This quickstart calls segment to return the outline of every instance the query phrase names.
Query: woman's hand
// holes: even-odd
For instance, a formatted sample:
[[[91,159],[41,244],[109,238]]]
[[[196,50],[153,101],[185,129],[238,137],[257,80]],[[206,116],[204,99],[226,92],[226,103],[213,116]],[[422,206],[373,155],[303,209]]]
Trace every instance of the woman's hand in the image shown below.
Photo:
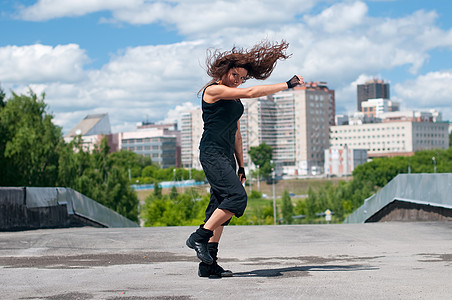
[[[238,169],[238,173],[237,173],[240,180],[242,184],[245,182],[246,178],[245,171],[243,167],[239,167]]]
[[[286,82],[288,87],[288,88],[292,88],[296,86],[300,85],[304,83],[303,81],[303,77],[300,75],[294,75],[290,80]]]

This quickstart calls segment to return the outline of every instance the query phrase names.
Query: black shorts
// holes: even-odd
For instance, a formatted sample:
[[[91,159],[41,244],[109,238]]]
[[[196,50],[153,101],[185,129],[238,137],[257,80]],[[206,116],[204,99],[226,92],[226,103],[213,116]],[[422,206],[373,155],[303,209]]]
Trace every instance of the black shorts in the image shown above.
[[[213,150],[202,150],[200,153],[200,161],[208,181],[211,187],[211,194],[210,201],[205,213],[206,217],[205,222],[209,219],[213,212],[218,208],[227,210],[233,213],[237,217],[243,216],[247,203],[247,195],[245,190],[236,173],[236,163],[233,155],[228,156],[220,152]],[[222,225],[227,225],[230,220],[229,220]]]

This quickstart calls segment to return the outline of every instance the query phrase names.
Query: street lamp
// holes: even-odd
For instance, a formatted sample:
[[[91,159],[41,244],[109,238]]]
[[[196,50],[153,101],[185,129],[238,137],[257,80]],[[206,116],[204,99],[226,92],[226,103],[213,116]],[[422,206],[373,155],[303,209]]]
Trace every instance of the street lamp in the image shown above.
[[[273,211],[274,221],[274,225],[276,225],[276,203],[275,186],[275,169],[273,164],[273,160],[270,161],[272,168],[272,181],[273,199]]]
[[[259,165],[257,165],[257,191],[261,192],[260,191],[260,178],[259,169]]]
[[[252,179],[251,170],[249,173],[249,180],[248,178],[249,186],[249,190],[251,194],[252,192]]]

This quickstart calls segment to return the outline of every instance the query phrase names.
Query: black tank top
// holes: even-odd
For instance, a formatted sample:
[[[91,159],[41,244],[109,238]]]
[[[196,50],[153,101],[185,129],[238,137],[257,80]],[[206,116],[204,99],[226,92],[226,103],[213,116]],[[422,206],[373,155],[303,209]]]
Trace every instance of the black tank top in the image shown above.
[[[237,129],[237,123],[243,113],[244,109],[243,105],[239,99],[235,100],[227,100],[221,99],[213,103],[208,103],[203,100],[205,89],[202,96],[202,116],[204,124],[204,129],[199,148],[201,151],[210,149],[219,151],[228,155],[234,154],[235,136]]]

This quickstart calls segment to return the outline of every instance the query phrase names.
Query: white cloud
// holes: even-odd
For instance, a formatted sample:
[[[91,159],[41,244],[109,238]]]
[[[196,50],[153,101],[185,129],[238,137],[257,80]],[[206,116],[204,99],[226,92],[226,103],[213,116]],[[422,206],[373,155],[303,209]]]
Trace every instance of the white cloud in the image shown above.
[[[308,26],[300,37],[300,43],[306,55],[302,58],[303,70],[307,76],[317,78],[321,77],[336,86],[342,86],[353,80],[363,73],[373,74],[379,73],[383,70],[390,70],[396,67],[407,66],[411,74],[418,74],[421,68],[429,58],[429,51],[438,47],[450,47],[452,40],[452,30],[445,31],[436,26],[435,22],[438,16],[435,12],[417,11],[410,15],[395,19],[387,18],[372,18],[363,14],[368,11],[363,2],[344,2],[330,7],[317,15],[304,17]],[[356,12],[347,16],[348,11]]]
[[[333,33],[342,32],[349,29],[362,24],[365,18],[366,14],[368,10],[367,6],[362,2],[357,1],[353,3],[339,3],[327,8],[319,14],[314,16],[306,16],[305,19],[306,23],[312,28],[320,28],[329,33]]]
[[[72,0],[66,0],[62,1],[58,0],[39,0],[34,5],[26,7],[22,6],[19,12],[19,17],[25,20],[34,21],[42,21],[56,18],[80,16],[99,11],[108,10],[120,10],[131,6],[135,6],[141,4],[143,0],[129,0],[125,1],[121,0],[92,0],[88,1]]]
[[[181,118],[182,113],[195,109],[198,105],[196,105],[191,102],[186,102],[181,105],[177,105],[174,109],[170,109],[166,115],[166,117],[159,123],[166,124],[171,123],[175,123],[180,124]]]
[[[83,65],[88,62],[88,58],[83,50],[76,44],[60,45],[54,47],[37,44],[36,45],[17,47],[19,46],[12,46],[0,47],[0,82],[9,83],[42,83],[50,81],[70,81],[79,80],[84,76],[83,71]]]
[[[120,55],[115,56],[99,70],[86,71],[88,80],[78,83],[78,91],[67,87],[62,90],[77,95],[72,102],[74,108],[82,110],[90,107],[98,112],[108,112],[113,128],[125,123],[130,129],[130,125],[146,119],[161,120],[165,117],[166,112],[173,109],[184,102],[197,100],[197,92],[208,79],[201,68],[199,59],[204,60],[206,46],[200,42],[183,42],[178,44],[154,46],[144,46],[128,49]],[[61,100],[57,95],[61,95],[61,91],[57,91],[55,86],[49,86],[49,103],[56,109],[65,109],[59,105]],[[51,96],[50,90],[56,91],[55,98]]]
[[[397,96],[407,106],[419,108],[450,108],[452,103],[452,71],[444,71],[442,72],[432,72],[418,77],[414,80],[409,80],[395,85],[394,89]]]
[[[53,0],[40,0],[32,6],[20,8],[19,17],[25,20],[40,21],[57,18],[81,16],[95,12],[106,11],[111,12],[111,18],[102,17],[101,21],[127,23],[137,25],[158,23],[177,28],[180,34],[189,35],[210,34],[233,28],[239,29],[250,26],[269,26],[293,20],[296,14],[307,11],[314,5],[316,1],[300,0],[273,1],[269,0],[235,0],[229,1],[193,0],[189,1],[183,0],[166,0],[158,1],[136,0],[127,1],[119,0],[96,0],[88,1],[69,0],[65,1]]]
[[[254,28],[258,27],[262,31],[268,28],[278,27],[283,23],[290,23],[294,18],[296,14],[307,11],[315,3],[312,1],[297,1],[293,0],[283,1],[262,1],[254,0],[244,1],[237,0],[233,1],[199,1],[193,2],[183,1],[172,10],[168,21],[175,24],[181,34],[190,35],[196,35],[201,34],[210,36],[212,34],[227,34],[230,29]]]

